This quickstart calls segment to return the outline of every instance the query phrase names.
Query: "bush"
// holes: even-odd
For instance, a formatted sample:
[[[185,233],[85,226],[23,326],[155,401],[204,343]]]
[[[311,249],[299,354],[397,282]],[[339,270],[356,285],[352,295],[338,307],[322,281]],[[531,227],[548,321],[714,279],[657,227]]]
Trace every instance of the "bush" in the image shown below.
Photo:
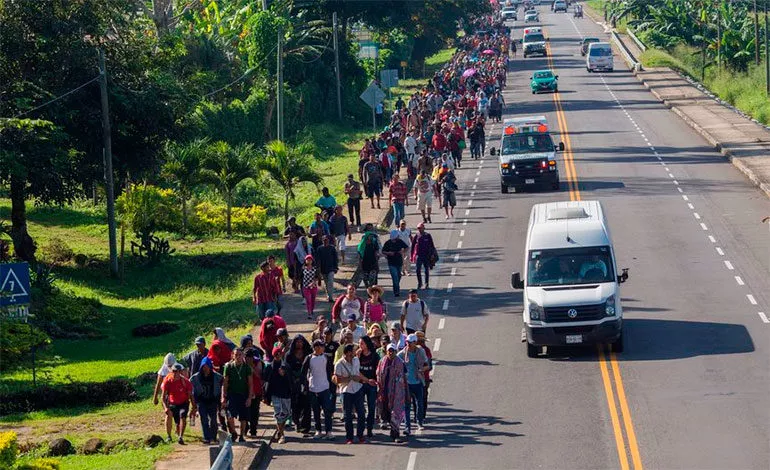
[[[104,406],[112,403],[137,400],[138,395],[132,383],[125,379],[118,378],[102,382],[77,382],[69,384],[50,386],[45,386],[3,394],[0,394],[0,416],[15,413],[24,413],[54,408],[64,408],[82,406]]]
[[[61,467],[60,460],[53,458],[39,458],[27,463],[17,466],[15,470],[59,470]]]
[[[209,202],[202,202],[196,205],[194,214],[190,222],[192,231],[199,234],[214,234],[224,231],[226,226],[226,207],[223,205],[216,205]],[[249,207],[232,207],[231,221],[233,232],[248,235],[255,235],[264,230],[267,220],[267,210],[261,206],[253,205]]]
[[[8,370],[19,366],[26,355],[30,352],[33,347],[42,347],[50,344],[50,338],[45,332],[30,324],[0,319],[0,370]]]
[[[160,322],[158,323],[146,324],[138,326],[132,329],[132,336],[137,337],[155,337],[164,335],[179,330],[179,325],[168,322]]]
[[[49,264],[58,265],[62,265],[71,261],[75,256],[74,252],[62,239],[55,237],[49,240],[47,244],[42,247],[41,254],[42,260]]]
[[[105,319],[105,314],[101,311],[102,303],[96,299],[71,295],[61,292],[53,294],[41,297],[36,295],[31,307],[31,312],[35,315],[32,321],[54,338],[64,338],[71,339],[87,337],[99,337],[98,329]]]
[[[155,186],[144,185],[133,185],[116,200],[116,208],[122,219],[131,229],[135,234],[146,233],[153,233],[157,231],[165,231],[174,232],[180,230],[182,217],[178,202],[179,198],[173,190],[160,188]]]
[[[13,467],[18,453],[18,449],[17,436],[15,432],[10,431],[6,432],[0,433],[0,468],[7,469]]]

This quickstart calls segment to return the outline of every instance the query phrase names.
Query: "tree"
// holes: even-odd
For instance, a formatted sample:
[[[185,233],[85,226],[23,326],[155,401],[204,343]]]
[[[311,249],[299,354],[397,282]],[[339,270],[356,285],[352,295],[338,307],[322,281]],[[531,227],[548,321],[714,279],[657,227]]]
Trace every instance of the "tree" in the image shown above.
[[[0,181],[10,185],[11,205],[11,227],[9,234],[13,242],[15,254],[18,258],[31,263],[35,262],[36,244],[28,232],[26,216],[26,200],[31,197],[43,204],[70,202],[74,197],[76,189],[72,183],[76,167],[75,160],[78,155],[76,151],[68,146],[67,136],[49,120],[11,119],[0,119]]]
[[[200,168],[202,157],[208,144],[207,140],[199,139],[189,143],[181,144],[170,141],[166,143],[164,148],[165,162],[161,170],[162,176],[174,185],[181,202],[182,220],[182,235],[186,235],[188,222],[187,203],[192,196],[192,191],[194,187],[201,183],[201,173]]]
[[[219,141],[208,146],[203,163],[202,174],[204,180],[214,186],[226,202],[226,232],[228,237],[232,237],[232,227],[231,220],[233,196],[236,187],[240,182],[257,174],[258,168],[256,153],[252,144],[239,144],[233,147],[225,142]]]
[[[260,162],[260,169],[269,175],[284,190],[284,218],[289,219],[289,201],[295,198],[295,188],[299,185],[305,183],[311,183],[318,187],[322,181],[322,177],[315,170],[312,165],[314,149],[310,143],[301,143],[295,146],[289,146],[283,142],[275,140],[265,145],[266,155]]]

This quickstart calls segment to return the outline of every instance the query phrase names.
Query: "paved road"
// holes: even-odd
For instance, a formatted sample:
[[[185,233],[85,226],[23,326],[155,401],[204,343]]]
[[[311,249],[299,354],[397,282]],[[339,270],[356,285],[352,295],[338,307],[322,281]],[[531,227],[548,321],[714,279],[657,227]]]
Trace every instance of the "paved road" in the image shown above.
[[[489,158],[460,168],[459,208],[456,221],[435,217],[430,229],[441,247],[442,260],[428,299],[433,314],[428,333],[434,348],[441,339],[426,430],[407,446],[392,445],[384,435],[368,446],[294,441],[273,449],[266,466],[278,469],[313,463],[317,468],[443,469],[508,468],[584,469],[593,468],[766,468],[770,467],[769,327],[758,312],[770,311],[767,270],[770,260],[770,235],[759,220],[770,213],[769,201],[686,125],[656,101],[617,60],[615,74],[587,74],[576,44],[581,35],[600,35],[601,29],[587,18],[573,22],[571,15],[544,13],[542,17],[552,52],[551,59],[532,58],[513,62],[505,95],[508,114],[544,114],[569,147],[559,160],[563,182],[561,191],[501,195],[495,160]],[[533,203],[579,198],[601,200],[608,214],[621,267],[630,267],[631,278],[622,288],[625,317],[626,352],[612,357],[593,349],[554,351],[548,358],[528,359],[521,341],[521,295],[508,287],[509,273],[522,265],[526,221]],[[531,71],[552,66],[560,76],[560,95],[530,95],[527,81]],[[574,166],[576,187],[567,183],[567,169]],[[418,221],[412,212],[408,219],[412,226]]]

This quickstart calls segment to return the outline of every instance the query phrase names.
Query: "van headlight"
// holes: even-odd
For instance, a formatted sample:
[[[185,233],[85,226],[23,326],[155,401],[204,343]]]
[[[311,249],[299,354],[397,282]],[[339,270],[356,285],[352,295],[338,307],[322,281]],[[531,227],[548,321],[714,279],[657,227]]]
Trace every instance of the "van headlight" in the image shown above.
[[[612,295],[607,298],[605,305],[605,312],[606,316],[615,316],[616,310],[616,304],[615,295]]]
[[[544,308],[536,303],[532,302],[529,305],[529,314],[530,320],[539,320],[544,317]]]

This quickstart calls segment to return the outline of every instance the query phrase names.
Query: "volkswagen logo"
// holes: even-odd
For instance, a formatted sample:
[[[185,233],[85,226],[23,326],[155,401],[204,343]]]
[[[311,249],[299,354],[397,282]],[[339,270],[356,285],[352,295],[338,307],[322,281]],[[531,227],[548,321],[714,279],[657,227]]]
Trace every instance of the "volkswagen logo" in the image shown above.
[[[576,309],[572,308],[567,311],[567,314],[570,319],[574,319],[576,318],[578,313]]]

